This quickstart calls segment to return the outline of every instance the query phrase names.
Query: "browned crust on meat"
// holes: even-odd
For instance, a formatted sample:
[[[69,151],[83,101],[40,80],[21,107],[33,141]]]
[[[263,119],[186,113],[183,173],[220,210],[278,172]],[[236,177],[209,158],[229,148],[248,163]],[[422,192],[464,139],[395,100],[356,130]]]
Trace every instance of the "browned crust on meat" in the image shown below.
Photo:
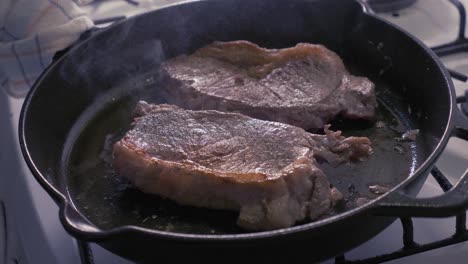
[[[201,168],[196,164],[166,161],[152,157],[146,153],[135,148],[124,139],[114,144],[114,168],[122,175],[128,178],[133,184],[146,193],[156,193],[161,196],[175,201],[180,204],[216,209],[239,210],[238,224],[246,229],[259,230],[267,230],[291,226],[297,221],[304,220],[305,218],[314,219],[325,213],[341,199],[336,189],[330,189],[324,173],[314,166],[313,161],[306,157],[299,158],[293,163],[283,169],[283,176],[268,180],[264,174],[237,174],[227,173]]]
[[[293,47],[280,49],[266,49],[248,41],[241,40],[226,42],[214,42],[199,49],[190,55],[182,55],[171,59],[163,63],[160,72],[162,81],[161,96],[170,103],[178,105],[186,109],[199,110],[206,110],[210,109],[231,112],[238,112],[248,116],[264,120],[275,121],[293,125],[309,130],[318,130],[338,115],[353,119],[370,119],[374,117],[377,103],[375,97],[374,84],[367,78],[354,76],[350,74],[337,54],[323,46],[307,43],[300,43]],[[319,96],[308,96],[293,98],[284,98],[284,94],[279,95],[275,89],[270,89],[269,82],[278,80],[282,68],[295,63],[318,63],[328,72],[327,76],[331,76],[336,72],[336,78],[331,78],[330,89]],[[177,76],[178,68],[194,61],[203,61],[208,64],[212,61],[218,61],[234,72],[231,78],[224,79],[231,89],[219,89],[215,93],[206,88],[214,85],[203,85],[193,82],[193,77]],[[248,87],[252,85],[261,85],[265,90],[265,94],[279,99],[253,100],[227,94],[222,90],[237,90],[231,87]],[[241,73],[239,77],[235,77],[238,69]],[[205,73],[201,78],[210,75]]]
[[[218,178],[225,183],[229,182],[238,183],[249,183],[262,182],[267,180],[272,181],[276,179],[268,179],[267,175],[263,173],[228,173],[223,171],[213,170],[209,168],[203,167],[193,162],[187,161],[182,161],[178,162],[163,160],[153,157],[143,151],[138,149],[135,145],[130,142],[127,142],[125,136],[123,140],[116,143],[116,148],[126,148],[128,151],[133,152],[138,155],[147,160],[149,166],[156,166],[161,168],[161,173],[167,173],[167,170],[172,170],[177,167],[177,171],[180,171],[180,173],[194,174],[202,174],[207,177],[214,177]],[[113,152],[118,154],[123,149],[119,149]],[[119,158],[115,156],[115,161]]]
[[[337,67],[346,72],[345,67],[340,58],[333,52],[325,48],[324,46],[307,43],[300,43],[293,47],[281,49],[267,49],[245,40],[237,40],[239,41],[221,42],[214,42],[197,50],[193,55],[210,57],[225,61],[233,64],[245,66],[248,70],[250,77],[262,78],[269,74],[273,69],[278,68],[294,60],[300,60],[306,57],[319,57],[332,63]]]
[[[159,195],[181,204],[216,209],[239,210],[238,224],[246,229],[259,230],[275,229],[292,226],[298,221],[317,218],[329,211],[335,204],[343,198],[338,190],[331,188],[326,176],[316,165],[315,157],[320,157],[333,164],[366,158],[372,151],[371,142],[366,138],[342,136],[340,131],[336,132],[329,130],[329,125],[325,126],[325,135],[310,134],[301,129],[282,124],[254,119],[237,114],[214,111],[196,111],[184,110],[172,105],[154,105],[141,101],[135,109],[134,129],[128,132],[113,148],[113,167],[119,175],[127,178],[138,188],[144,192]],[[248,161],[241,159],[241,167],[233,167],[215,166],[213,161],[202,163],[205,159],[200,149],[196,150],[197,155],[178,155],[177,146],[185,145],[193,130],[199,130],[193,123],[200,122],[206,126],[207,115],[217,121],[210,131],[211,143],[201,140],[205,146],[214,146],[225,138],[250,137],[253,152],[252,163],[260,148],[266,154],[276,153],[275,147],[263,149],[262,146],[269,145],[268,141],[259,141],[260,137],[272,127],[286,133],[286,138],[276,133],[270,135],[276,147],[287,142],[291,143],[277,150],[283,155],[265,156],[253,169],[243,170]],[[171,152],[153,146],[166,146],[165,139],[174,139],[173,132],[181,129],[180,123],[186,129],[175,137],[182,140],[170,145]],[[231,131],[220,138],[213,137],[223,130],[223,125]],[[210,148],[213,155],[218,156],[218,148]],[[259,133],[252,139],[252,127]],[[143,137],[145,135],[158,135],[157,139]],[[237,126],[240,122],[249,126]],[[230,143],[238,145],[238,140]],[[273,159],[274,163],[264,163]],[[261,144],[255,149],[255,143]],[[252,126],[252,121],[259,126]]]

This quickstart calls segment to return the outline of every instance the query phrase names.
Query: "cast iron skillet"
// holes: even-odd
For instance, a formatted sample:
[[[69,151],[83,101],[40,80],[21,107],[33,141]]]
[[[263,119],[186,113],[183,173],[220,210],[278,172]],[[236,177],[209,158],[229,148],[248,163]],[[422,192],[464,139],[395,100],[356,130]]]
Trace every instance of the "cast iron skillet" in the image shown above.
[[[189,259],[218,260],[242,258],[268,260],[318,260],[338,254],[369,239],[391,223],[396,216],[415,216],[438,217],[453,215],[465,208],[468,202],[466,173],[454,188],[442,196],[424,199],[413,198],[418,192],[434,163],[452,135],[467,139],[468,119],[458,111],[453,85],[447,72],[434,54],[420,42],[400,29],[369,14],[363,4],[357,1],[269,0],[225,0],[221,1],[200,1],[174,5],[118,23],[98,33],[74,47],[45,71],[36,82],[25,100],[20,119],[20,142],[24,157],[35,177],[60,206],[60,220],[68,232],[80,239],[96,242],[113,252],[130,259],[146,262]],[[386,128],[376,128],[373,123],[336,121],[333,127],[343,129],[346,134],[369,136],[374,143],[375,154],[366,162],[332,168],[326,164],[320,165],[330,175],[330,181],[345,193],[347,202],[334,213],[315,222],[300,224],[294,227],[266,232],[245,232],[235,227],[233,213],[184,207],[135,191],[115,175],[109,165],[110,147],[128,127],[131,120],[130,113],[137,100],[142,99],[157,103],[158,76],[156,70],[162,61],[180,54],[186,54],[215,40],[223,41],[246,39],[264,46],[277,48],[291,46],[299,42],[321,43],[338,53],[353,72],[371,78],[376,84],[379,101],[378,119],[386,123]],[[396,142],[394,138],[415,127],[421,131],[415,142]],[[367,188],[371,183],[390,187],[391,191],[379,197],[370,193]],[[355,202],[358,197],[366,197],[373,200],[359,207]]]

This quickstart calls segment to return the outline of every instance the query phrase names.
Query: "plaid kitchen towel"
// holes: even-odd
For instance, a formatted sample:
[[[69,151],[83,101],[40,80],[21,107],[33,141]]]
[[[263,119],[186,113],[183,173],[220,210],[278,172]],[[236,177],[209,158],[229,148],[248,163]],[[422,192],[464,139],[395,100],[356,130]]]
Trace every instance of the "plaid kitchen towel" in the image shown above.
[[[94,26],[92,21],[72,0],[0,0],[0,86],[12,96],[21,97],[25,95],[35,80],[51,61],[54,53],[65,48],[76,40],[82,32]]]

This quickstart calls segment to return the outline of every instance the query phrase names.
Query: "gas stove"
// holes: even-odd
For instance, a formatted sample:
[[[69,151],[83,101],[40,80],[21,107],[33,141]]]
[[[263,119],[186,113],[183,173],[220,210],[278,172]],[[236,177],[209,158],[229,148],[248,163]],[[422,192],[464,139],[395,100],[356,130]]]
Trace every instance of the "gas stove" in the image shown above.
[[[0,263],[66,263],[70,264],[87,263],[113,263],[118,264],[131,263],[94,244],[81,244],[65,232],[58,218],[58,208],[49,196],[35,180],[23,160],[19,146],[17,125],[22,104],[24,98],[12,96],[2,89],[0,95],[0,220]],[[369,260],[374,263],[389,259],[391,263],[439,263],[443,261],[449,263],[465,263],[468,252],[468,242],[462,242],[412,255],[413,251],[398,251],[405,245],[411,247],[407,242],[413,240],[419,244],[425,244],[451,237],[455,231],[455,218],[432,219],[412,218],[412,227],[407,220],[397,221],[371,240],[339,257],[324,262],[327,263],[340,263],[356,260]],[[410,32],[431,47],[439,46],[457,39],[460,20],[459,13],[452,1],[436,0],[418,0],[402,9],[377,14],[383,18],[388,20]],[[95,22],[100,27],[105,27],[114,21],[159,8],[178,2],[177,0],[109,0],[86,3],[81,7]],[[444,174],[450,183],[454,184],[466,169],[468,164],[468,143],[453,137],[436,165]],[[453,71],[468,75],[468,51],[443,56],[442,61]],[[426,197],[438,195],[443,193],[434,177],[429,177],[419,196]],[[468,88],[468,83],[454,79],[457,95],[462,95]],[[463,0],[463,5],[468,8],[468,0]]]

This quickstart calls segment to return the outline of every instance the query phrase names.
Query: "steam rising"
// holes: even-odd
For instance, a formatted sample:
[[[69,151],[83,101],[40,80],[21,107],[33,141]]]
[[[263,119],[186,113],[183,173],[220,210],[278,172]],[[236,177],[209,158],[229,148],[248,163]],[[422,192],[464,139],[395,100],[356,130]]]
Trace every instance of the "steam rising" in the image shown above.
[[[340,50],[341,34],[334,34],[341,28],[339,24],[331,24],[321,20],[320,15],[329,4],[323,4],[327,1],[304,1],[260,0],[253,2],[249,0],[228,0],[224,1],[200,1],[178,5],[148,13],[116,24],[95,34],[89,39],[69,52],[64,60],[58,65],[59,69],[56,84],[81,98],[85,97],[94,98],[97,90],[100,94],[117,86],[127,85],[130,92],[139,85],[139,81],[131,81],[147,75],[151,83],[157,83],[159,77],[158,68],[164,60],[182,54],[189,54],[201,47],[214,41],[247,40],[268,48],[279,48],[292,46],[300,42],[320,43],[336,51]],[[333,12],[348,13],[339,9]]]
[[[60,76],[68,86],[78,86],[82,89],[104,89],[115,86],[124,81],[151,70],[157,69],[165,57],[161,41],[158,39],[148,39],[144,41],[140,41],[135,37],[132,29],[136,23],[128,22],[118,27],[110,29],[110,32],[98,32],[96,36],[70,52],[67,56],[60,68]]]

